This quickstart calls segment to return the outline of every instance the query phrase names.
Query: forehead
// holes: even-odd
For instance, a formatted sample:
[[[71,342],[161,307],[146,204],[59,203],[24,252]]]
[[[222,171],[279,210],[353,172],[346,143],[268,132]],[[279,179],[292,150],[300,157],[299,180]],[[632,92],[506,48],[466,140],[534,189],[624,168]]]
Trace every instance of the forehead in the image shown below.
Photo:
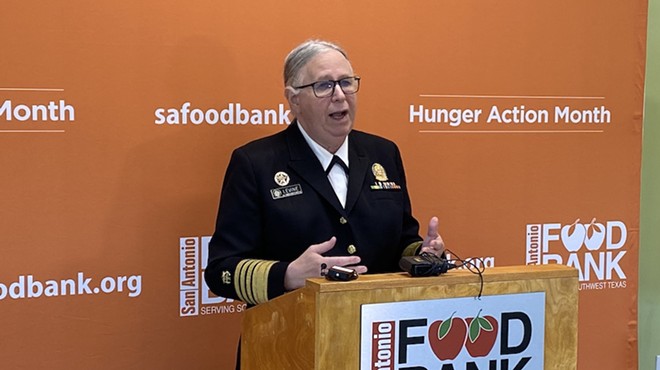
[[[353,75],[352,67],[349,61],[339,52],[335,50],[328,50],[315,55],[305,66],[302,74],[314,80],[323,79],[337,79]]]

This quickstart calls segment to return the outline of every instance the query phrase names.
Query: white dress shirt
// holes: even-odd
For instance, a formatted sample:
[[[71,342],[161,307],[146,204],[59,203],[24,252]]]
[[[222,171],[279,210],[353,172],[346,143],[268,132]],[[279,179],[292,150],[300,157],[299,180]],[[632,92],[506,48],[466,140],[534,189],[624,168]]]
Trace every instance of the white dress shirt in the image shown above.
[[[331,153],[317,143],[308,135],[299,123],[298,126],[306,141],[320,162],[324,170],[325,170],[332,161],[333,155],[336,155],[349,167],[348,152],[348,138],[346,137],[344,141],[335,154]],[[336,165],[329,171],[328,178],[342,206],[345,207],[347,193],[348,175],[340,165]]]

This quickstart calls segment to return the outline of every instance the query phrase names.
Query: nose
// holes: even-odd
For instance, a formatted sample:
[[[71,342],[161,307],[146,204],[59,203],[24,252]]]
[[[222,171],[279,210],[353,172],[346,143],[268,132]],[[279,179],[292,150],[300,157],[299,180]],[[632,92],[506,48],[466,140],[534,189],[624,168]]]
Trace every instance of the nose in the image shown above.
[[[335,82],[333,87],[333,91],[332,96],[331,95],[333,101],[339,101],[344,100],[346,96],[345,95],[338,82]]]

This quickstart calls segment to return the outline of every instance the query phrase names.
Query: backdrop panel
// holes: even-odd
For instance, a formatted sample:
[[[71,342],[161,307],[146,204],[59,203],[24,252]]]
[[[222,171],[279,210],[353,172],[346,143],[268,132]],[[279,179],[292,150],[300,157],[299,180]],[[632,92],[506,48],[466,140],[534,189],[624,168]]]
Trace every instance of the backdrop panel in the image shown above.
[[[441,218],[441,232],[452,252],[463,257],[482,257],[486,266],[546,263],[562,263],[580,268],[580,369],[637,369],[636,326],[640,167],[647,0],[517,1],[331,1],[310,4],[293,1],[193,2],[157,1],[7,1],[0,14],[0,142],[1,196],[0,261],[0,362],[3,368],[232,368],[244,304],[211,295],[201,280],[208,238],[213,231],[220,186],[232,149],[252,139],[282,130],[290,120],[283,95],[281,64],[289,49],[309,38],[327,38],[345,47],[362,82],[356,128],[389,137],[400,145],[407,171],[414,211],[422,225],[434,214]]]

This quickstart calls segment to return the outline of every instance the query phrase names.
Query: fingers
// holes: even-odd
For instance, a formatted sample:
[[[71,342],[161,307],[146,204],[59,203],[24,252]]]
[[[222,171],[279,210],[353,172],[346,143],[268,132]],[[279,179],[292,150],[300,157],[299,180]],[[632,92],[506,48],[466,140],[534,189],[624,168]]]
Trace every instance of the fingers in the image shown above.
[[[307,250],[311,252],[313,252],[317,254],[322,254],[332,249],[334,246],[336,242],[336,237],[333,236],[328,240],[324,242],[317,244],[311,245]]]
[[[421,251],[419,252],[423,252],[432,253],[438,255],[439,255],[443,252],[445,248],[444,243],[440,237],[437,237],[439,238],[431,241],[426,245],[422,246]]]
[[[434,216],[430,219],[428,229],[427,235],[432,238],[437,238],[439,235],[438,230],[439,224],[439,222],[438,218]]]
[[[328,267],[335,266],[346,266],[352,268],[356,268],[350,265],[356,265],[361,262],[360,256],[344,256],[342,257],[324,257],[324,263],[326,263]]]
[[[312,253],[317,255],[322,260],[315,258],[315,262],[324,263],[329,267],[334,266],[343,266],[354,265],[359,264],[361,260],[359,256],[350,256],[330,257],[326,257],[322,255],[322,254],[331,250],[335,246],[336,242],[336,237],[333,237],[326,241],[321,243],[312,245],[307,249],[306,253]]]
[[[431,253],[437,255],[441,255],[445,248],[444,242],[438,231],[439,226],[439,222],[438,218],[434,216],[430,219],[426,238],[425,238],[420,252]]]
[[[307,278],[320,276],[322,271],[333,266],[342,266],[351,268],[356,270],[358,274],[363,274],[367,272],[367,267],[363,265],[358,265],[361,261],[360,256],[323,256],[324,253],[330,251],[336,244],[336,237],[333,237],[328,240],[321,243],[312,245],[307,248],[304,253],[289,264],[285,273],[285,279],[284,283],[285,289],[289,291],[303,286]]]

